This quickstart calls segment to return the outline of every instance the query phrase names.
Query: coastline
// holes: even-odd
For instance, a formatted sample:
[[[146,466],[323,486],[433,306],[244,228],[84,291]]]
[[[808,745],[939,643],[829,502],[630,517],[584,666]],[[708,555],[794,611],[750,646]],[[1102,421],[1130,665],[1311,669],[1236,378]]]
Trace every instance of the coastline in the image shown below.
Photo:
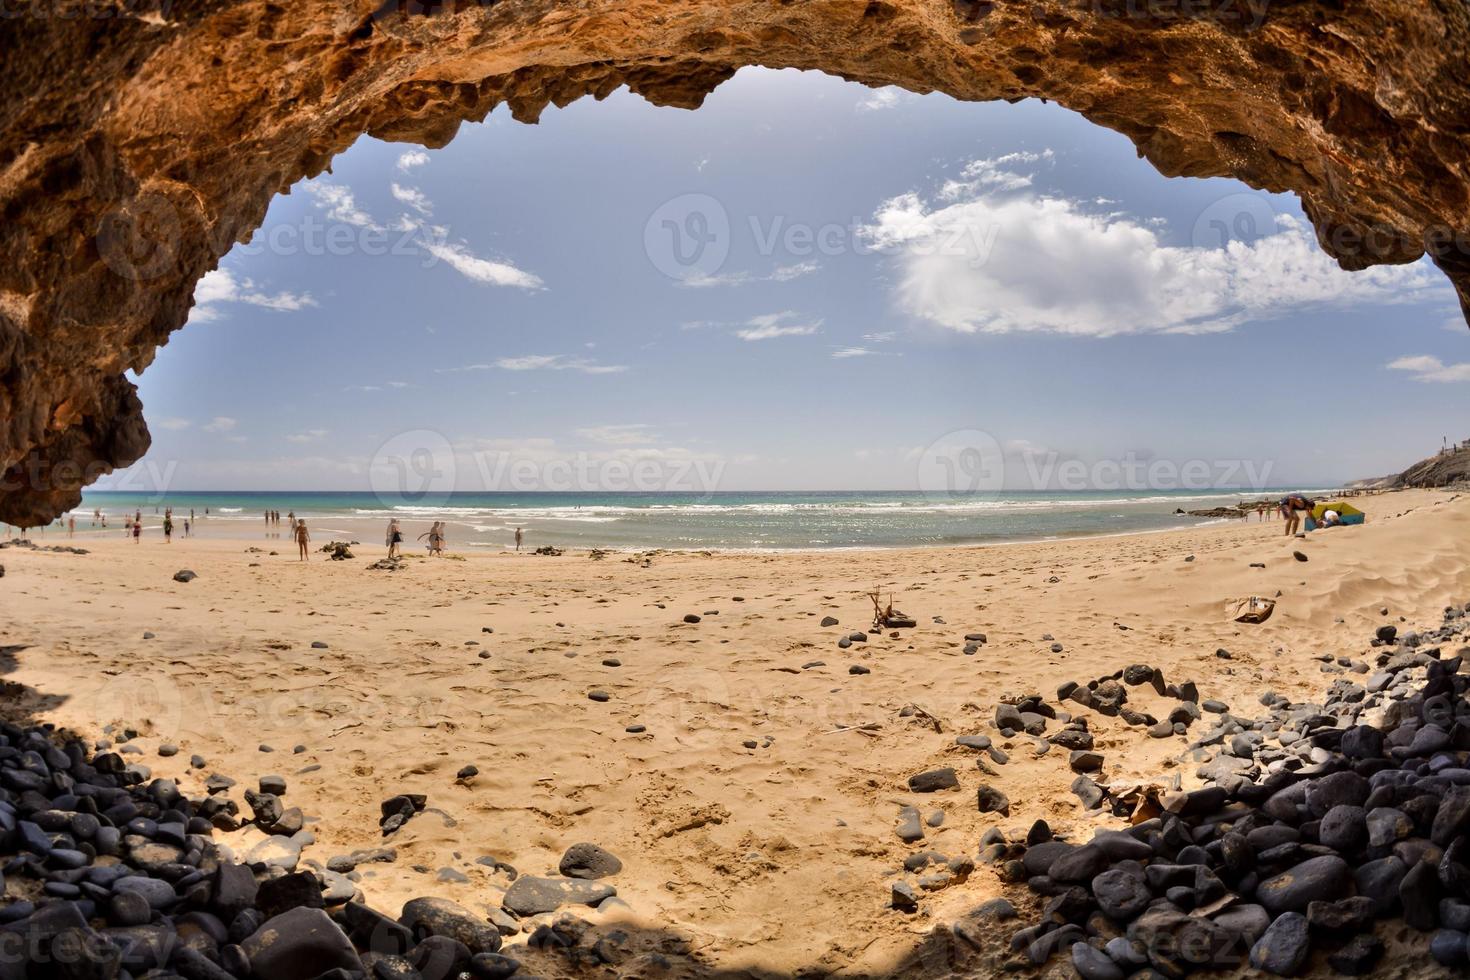
[[[382,538],[389,518],[399,519],[410,543],[434,521],[445,521],[450,548],[496,551],[512,548],[514,529],[524,527],[527,545],[629,552],[665,550],[773,553],[872,548],[964,547],[1178,529],[1206,524],[1232,508],[1258,503],[1265,492],[1273,503],[1278,491],[1108,491],[1077,493],[1058,491],[1005,491],[964,496],[892,491],[784,491],[685,493],[469,493],[397,506],[373,493],[177,493],[161,499],[147,495],[91,494],[74,513],[78,535],[122,534],[120,522],[140,510],[145,536],[158,535],[164,509],[174,507],[176,536],[181,534],[183,519],[192,516],[195,534],[241,540],[271,540],[284,526],[263,527],[263,511],[306,518],[314,536],[371,543]],[[91,508],[99,506],[112,523],[106,533],[97,530]]]
[[[592,840],[619,855],[626,870],[611,880],[628,909],[586,914],[670,928],[723,969],[887,970],[931,920],[899,919],[883,908],[889,879],[908,851],[892,834],[899,805],[945,811],[929,842],[946,853],[968,853],[995,816],[976,813],[972,794],[914,797],[903,781],[917,771],[952,764],[972,781],[975,761],[952,743],[957,733],[988,731],[995,699],[1144,662],[1197,682],[1204,696],[1248,704],[1267,687],[1291,697],[1318,696],[1330,682],[1313,657],[1353,647],[1380,622],[1422,622],[1470,594],[1470,496],[1409,490],[1366,498],[1369,524],[1283,539],[1280,522],[1237,521],[1108,537],[983,546],[698,554],[535,557],[475,553],[454,561],[412,557],[398,573],[368,570],[384,549],[372,538],[353,561],[295,563],[286,540],[75,541],[91,555],[1,550],[5,586],[21,611],[0,638],[13,652],[9,680],[27,686],[21,701],[42,717],[96,739],[107,724],[137,727],[141,761],[194,792],[213,769],[242,779],[277,771],[292,781],[288,801],[318,819],[314,860],[378,845],[377,802],[397,791],[426,793],[430,808],[397,837],[398,862],[364,869],[361,888],[381,905],[435,893],[475,908],[498,905],[508,879],[475,859],[491,855],[533,875],[547,872],[570,843]],[[1039,817],[1078,834],[1097,822],[1075,804],[1065,759],[1032,756],[1018,740],[994,782],[1012,797],[1011,828]],[[1148,739],[1113,719],[1098,718],[1093,726],[1113,778],[1151,780],[1173,772],[1185,739]],[[876,586],[919,624],[839,650],[835,640],[871,619],[865,592]],[[934,922],[1000,893],[990,875],[927,896]],[[1254,628],[1224,618],[1226,599],[1282,592],[1274,617]],[[978,653],[965,655],[965,633],[988,635]],[[938,733],[904,708],[914,705],[942,723]],[[481,770],[468,784],[454,778],[467,763]],[[171,580],[180,567],[200,575],[187,585]],[[197,751],[210,767],[191,772],[186,760]],[[156,754],[165,741],[182,749],[177,757]]]

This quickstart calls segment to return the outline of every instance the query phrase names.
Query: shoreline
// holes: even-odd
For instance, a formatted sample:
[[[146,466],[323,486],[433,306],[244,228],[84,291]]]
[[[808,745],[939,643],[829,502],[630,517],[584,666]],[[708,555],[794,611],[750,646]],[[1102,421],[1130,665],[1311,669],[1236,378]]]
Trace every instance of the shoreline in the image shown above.
[[[1038,541],[1059,542],[1171,532],[1237,521],[1245,523],[1251,520],[1248,512],[1245,517],[1195,515],[1162,510],[1133,515],[1140,519],[1154,519],[1160,522],[1158,526],[1130,527],[1119,529],[1080,527],[1067,527],[1058,531],[1014,532],[997,531],[994,538],[980,540],[961,538],[922,542],[765,545],[677,544],[619,541],[614,534],[601,541],[585,541],[580,534],[569,540],[567,530],[538,528],[535,522],[548,520],[535,514],[527,519],[528,535],[541,534],[523,550],[533,550],[540,545],[549,545],[571,552],[594,551],[622,554],[657,551],[735,554],[797,554],[831,552],[889,551],[995,547]],[[214,538],[196,533],[190,539],[252,541],[285,541],[286,530],[260,531],[259,517],[209,515],[194,521],[195,528],[220,528],[225,532]],[[317,525],[312,521],[328,521],[348,527],[324,527],[321,535],[344,536],[372,547],[393,511],[386,508],[381,515],[317,517],[307,510],[298,515],[307,518],[316,538]],[[488,534],[489,529],[472,520],[446,512],[443,519],[449,524],[451,553],[458,549],[471,553],[515,552],[508,542],[497,543],[499,535],[486,540],[476,539],[475,534]],[[1139,502],[1122,499],[1096,500],[1079,496],[1077,500],[1058,505],[1053,511],[1024,509],[1000,512],[984,511],[970,521],[979,524],[1022,514],[1026,516],[1055,513],[1058,519],[1101,504],[1138,507]],[[105,529],[93,526],[78,526],[75,535],[103,539],[108,535],[121,538],[126,536],[122,525]],[[1160,503],[1226,499],[1230,494],[1210,494],[1186,497],[1150,496],[1148,501]],[[416,546],[413,532],[432,523],[429,517],[398,517],[405,528],[405,537]],[[144,536],[159,537],[163,514],[159,513],[143,514]],[[43,532],[33,528],[29,533],[46,539],[67,533],[65,528],[52,525]],[[627,512],[643,516],[660,514],[658,508],[628,508]],[[183,518],[181,514],[175,521],[175,539],[186,540],[181,530]],[[67,513],[90,523],[91,515],[80,508]],[[1247,507],[1259,503],[1271,503],[1264,498],[1253,500],[1239,500],[1235,506]],[[888,508],[872,507],[869,514],[885,514]],[[1273,509],[1268,508],[1266,524],[1276,519]],[[336,496],[336,491],[315,491],[320,496]],[[222,497],[231,496],[231,491],[209,491]],[[1339,492],[1315,490],[1308,492],[1329,495]],[[513,523],[495,530],[509,532]],[[1366,491],[1368,495],[1395,491]],[[509,497],[524,496],[513,492],[504,492]],[[743,493],[731,492],[731,497],[743,497]],[[1124,515],[1115,514],[1115,520],[1123,521]],[[444,508],[447,512],[465,508]],[[1357,490],[1352,497],[1365,493]],[[553,517],[552,522],[567,518]]]
[[[400,572],[368,570],[383,548],[370,542],[356,560],[296,562],[288,540],[97,541],[90,555],[0,550],[4,588],[22,612],[0,631],[21,703],[43,718],[99,738],[105,725],[137,727],[140,761],[194,793],[208,772],[285,775],[318,840],[305,853],[315,861],[379,845],[378,803],[396,792],[425,793],[429,806],[396,837],[397,863],[364,867],[359,885],[378,908],[433,893],[475,909],[499,907],[509,879],[476,859],[491,856],[533,876],[553,871],[566,847],[585,840],[609,848],[625,867],[612,881],[627,909],[576,915],[660,924],[722,970],[890,971],[920,931],[1006,891],[988,872],[925,896],[925,916],[905,919],[884,906],[895,870],[911,850],[893,835],[899,806],[944,813],[924,844],[951,855],[967,853],[997,817],[976,812],[974,755],[953,743],[957,734],[988,733],[996,700],[1144,663],[1197,683],[1203,696],[1249,707],[1268,688],[1293,699],[1319,697],[1329,682],[1315,656],[1349,649],[1381,622],[1431,623],[1445,604],[1470,598],[1470,497],[1425,490],[1363,498],[1368,524],[1285,539],[1279,522],[1231,521],[1153,532],[999,545],[749,554],[664,552],[645,562],[568,553],[561,561],[410,560]],[[1011,797],[1010,829],[1042,817],[1060,831],[1084,835],[1096,822],[1072,797],[1065,752],[1034,756],[1026,738],[995,740],[1010,757],[991,781]],[[1189,776],[1184,738],[1150,739],[1114,718],[1095,717],[1092,730],[1115,782]],[[871,622],[874,586],[919,624],[839,647],[837,641]],[[1257,627],[1224,618],[1227,599],[1281,592],[1273,617]],[[909,775],[947,765],[959,770],[963,792],[916,796],[905,785]],[[1141,710],[1168,713],[1146,691],[1135,696]],[[180,567],[199,573],[186,585],[171,578]],[[480,774],[465,783],[454,776],[472,763]],[[209,761],[199,772],[186,765],[193,752]],[[970,655],[964,636],[988,636]]]

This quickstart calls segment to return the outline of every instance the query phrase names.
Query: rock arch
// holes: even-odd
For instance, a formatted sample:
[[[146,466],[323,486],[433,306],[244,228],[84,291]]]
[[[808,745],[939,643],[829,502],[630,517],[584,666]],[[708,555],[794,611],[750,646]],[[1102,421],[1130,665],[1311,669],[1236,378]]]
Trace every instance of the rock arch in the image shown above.
[[[656,104],[691,108],[745,64],[820,70],[852,80],[974,100],[1048,98],[1132,139],[1141,155],[1168,176],[1232,176],[1260,189],[1298,194],[1324,248],[1348,269],[1417,260],[1427,251],[1470,304],[1470,8],[1458,0],[472,0],[0,0],[0,60],[9,89],[0,118],[0,519],[34,526],[76,503],[83,485],[140,457],[150,444],[141,405],[124,370],[142,370],[188,315],[195,283],[237,242],[250,239],[273,196],[320,172],[361,134],[437,147],[503,102],[520,121],[534,122],[544,106],[606,96],[623,84]]]

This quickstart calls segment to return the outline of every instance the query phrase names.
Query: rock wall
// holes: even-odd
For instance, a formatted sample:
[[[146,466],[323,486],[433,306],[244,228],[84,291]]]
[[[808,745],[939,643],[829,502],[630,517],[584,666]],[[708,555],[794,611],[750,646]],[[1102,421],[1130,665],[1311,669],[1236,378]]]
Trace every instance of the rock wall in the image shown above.
[[[436,147],[503,102],[520,121],[534,122],[544,106],[606,96],[623,84],[656,104],[692,108],[742,65],[793,67],[969,100],[1048,98],[1128,136],[1152,164],[1169,176],[1233,176],[1257,188],[1298,193],[1324,247],[1347,269],[1413,261],[1429,251],[1470,309],[1470,8],[1461,0],[549,0],[0,0],[0,74],[8,83],[0,114],[0,520],[34,526],[75,503],[87,482],[142,455],[150,441],[128,370],[141,371],[188,315],[195,283],[237,242],[250,240],[273,196],[322,171],[361,134]]]

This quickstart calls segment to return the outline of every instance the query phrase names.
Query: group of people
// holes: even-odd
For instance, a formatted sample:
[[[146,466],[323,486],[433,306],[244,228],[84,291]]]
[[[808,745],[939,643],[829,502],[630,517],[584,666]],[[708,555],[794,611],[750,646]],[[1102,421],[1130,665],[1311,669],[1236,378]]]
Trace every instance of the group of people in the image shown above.
[[[427,532],[418,536],[417,540],[426,541],[426,547],[429,555],[442,557],[445,553],[445,546],[447,538],[447,524],[443,521],[435,521]],[[404,537],[399,519],[391,518],[387,526],[385,540],[389,559],[402,557],[401,547]],[[517,526],[514,531],[515,550],[520,551],[523,541],[523,529]]]
[[[443,556],[446,536],[445,522],[435,521],[428,532],[417,536],[420,541],[427,539],[427,548],[429,555]],[[401,547],[404,538],[400,523],[396,517],[389,521],[385,538],[389,558],[398,558],[402,556]]]
[[[136,510],[130,522],[124,515],[124,533],[131,536],[135,544],[140,543],[143,527],[141,510]],[[171,543],[175,525],[172,507],[167,507],[163,515],[162,527],[165,543]],[[195,522],[194,512],[191,508],[189,517],[182,519],[183,536],[187,537],[191,535],[192,527]],[[99,519],[103,528],[107,528],[106,517],[99,512],[95,512],[94,523]],[[69,527],[74,528],[74,517]]]

